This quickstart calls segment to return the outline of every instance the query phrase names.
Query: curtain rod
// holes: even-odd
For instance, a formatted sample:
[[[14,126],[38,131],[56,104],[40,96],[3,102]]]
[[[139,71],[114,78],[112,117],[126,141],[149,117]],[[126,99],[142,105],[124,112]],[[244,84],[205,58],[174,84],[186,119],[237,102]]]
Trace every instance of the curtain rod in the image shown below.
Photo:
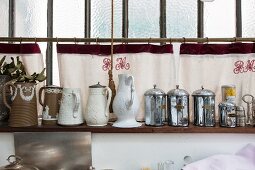
[[[113,41],[119,43],[169,43],[180,42],[178,43],[193,42],[205,43],[208,42],[255,42],[255,38],[248,37],[246,38],[235,37],[231,38],[188,38],[182,37],[184,38],[114,38]],[[0,37],[0,42],[58,42],[72,42],[76,43],[83,42],[107,43],[111,43],[111,38],[75,38],[77,37],[71,38],[60,38],[34,37],[35,38],[29,37]]]

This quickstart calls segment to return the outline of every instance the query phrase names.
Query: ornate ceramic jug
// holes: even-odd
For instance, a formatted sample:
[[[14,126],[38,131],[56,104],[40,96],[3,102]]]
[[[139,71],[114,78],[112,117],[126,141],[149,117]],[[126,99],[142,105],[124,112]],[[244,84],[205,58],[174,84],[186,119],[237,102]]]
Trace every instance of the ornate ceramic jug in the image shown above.
[[[39,91],[39,103],[43,106],[42,119],[42,124],[45,125],[49,124],[52,125],[57,124],[57,120],[59,112],[60,104],[60,102],[62,95],[63,88],[56,86],[43,86],[45,87],[41,87]],[[44,102],[42,99],[42,93],[44,90]]]
[[[37,103],[36,94],[36,83],[23,83],[19,82],[13,83],[9,82],[5,84],[3,91],[4,95],[3,100],[4,98],[4,104],[10,109],[9,124],[10,127],[22,127],[29,126],[38,125]],[[11,106],[7,103],[6,94],[7,91],[9,86],[11,86],[13,91],[12,98],[11,97],[12,102]]]
[[[98,84],[90,86],[89,87],[89,95],[88,99],[85,113],[84,117],[88,126],[103,126],[107,125],[109,118],[109,105],[111,100],[112,92],[110,88],[106,86],[103,86],[98,83]]]
[[[3,98],[3,90],[4,84],[11,80],[11,78],[9,76],[5,75],[0,75],[0,122],[6,122],[8,119],[9,113],[9,109],[4,105]],[[10,98],[11,100],[11,96],[10,91],[6,92],[8,93],[7,96],[8,103],[12,102],[11,101]]]
[[[137,122],[135,118],[138,110],[139,105],[138,100],[135,89],[134,82],[134,77],[130,75],[124,74],[120,74],[118,75],[119,81],[119,83],[116,96],[114,99],[113,104],[113,110],[116,115],[118,119],[117,120],[113,125],[115,127],[124,127],[122,128],[129,127],[136,127],[141,126],[141,124]]]
[[[79,125],[83,123],[83,118],[81,104],[81,90],[78,88],[63,88],[62,98],[60,103],[60,107],[58,119],[58,124],[62,125],[71,126]]]

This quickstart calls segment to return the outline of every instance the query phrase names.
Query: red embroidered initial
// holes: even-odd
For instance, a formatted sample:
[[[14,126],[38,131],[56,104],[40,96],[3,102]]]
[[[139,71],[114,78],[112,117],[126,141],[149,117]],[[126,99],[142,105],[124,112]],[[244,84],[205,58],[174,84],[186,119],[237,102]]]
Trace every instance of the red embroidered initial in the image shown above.
[[[115,67],[116,69],[117,70],[123,69],[126,68],[124,69],[129,70],[130,66],[130,64],[126,62],[126,57],[122,58],[117,58],[117,60],[116,60],[118,64],[117,63]]]
[[[115,65],[115,69],[117,70],[124,69],[129,70],[130,66],[130,63],[128,63],[126,57],[122,58],[117,58],[116,60],[117,64]],[[111,66],[111,62],[110,58],[104,58],[103,60],[103,64],[102,69],[105,71],[110,70]]]
[[[250,72],[255,72],[255,60],[249,60],[245,63],[244,61],[239,60],[237,61],[236,61],[234,65],[235,65],[235,67],[233,71],[235,74],[244,73],[249,71]]]

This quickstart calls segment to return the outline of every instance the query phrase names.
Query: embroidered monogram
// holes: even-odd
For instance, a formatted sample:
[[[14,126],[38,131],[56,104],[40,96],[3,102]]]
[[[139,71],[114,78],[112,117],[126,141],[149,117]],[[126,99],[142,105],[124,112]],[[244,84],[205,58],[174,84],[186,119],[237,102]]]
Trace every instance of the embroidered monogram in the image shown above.
[[[103,64],[102,69],[105,71],[110,70],[111,66],[111,60],[108,58],[104,58],[103,60]]]
[[[116,60],[117,64],[115,65],[115,69],[117,70],[124,69],[129,70],[130,66],[130,63],[128,63],[126,57],[122,57],[124,58],[117,58]],[[104,58],[103,60],[103,64],[102,69],[105,71],[110,70],[111,66],[111,62],[110,58]]]
[[[126,57],[122,58],[117,58],[117,60],[116,60],[118,64],[116,64],[115,69],[117,70],[124,69],[129,70],[130,66],[130,65],[128,62],[127,64]]]
[[[235,74],[250,72],[255,72],[255,59],[253,60],[248,60],[245,64],[245,62],[240,60],[236,61],[234,65],[235,65],[235,67],[233,71]]]

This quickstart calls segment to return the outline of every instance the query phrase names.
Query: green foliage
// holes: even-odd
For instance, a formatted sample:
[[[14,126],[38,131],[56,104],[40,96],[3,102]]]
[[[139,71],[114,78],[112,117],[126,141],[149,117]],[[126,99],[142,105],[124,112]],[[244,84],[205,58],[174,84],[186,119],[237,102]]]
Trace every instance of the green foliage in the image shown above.
[[[18,55],[16,58],[16,64],[13,57],[11,57],[11,61],[10,63],[6,63],[5,60],[6,56],[4,56],[0,61],[0,75],[7,75],[11,77],[11,79],[15,80],[17,82],[28,82],[35,83],[44,81],[46,78],[46,76],[44,74],[46,69],[45,68],[40,72],[42,73],[34,73],[31,75],[29,75],[26,71],[24,66],[22,62],[20,60]]]

